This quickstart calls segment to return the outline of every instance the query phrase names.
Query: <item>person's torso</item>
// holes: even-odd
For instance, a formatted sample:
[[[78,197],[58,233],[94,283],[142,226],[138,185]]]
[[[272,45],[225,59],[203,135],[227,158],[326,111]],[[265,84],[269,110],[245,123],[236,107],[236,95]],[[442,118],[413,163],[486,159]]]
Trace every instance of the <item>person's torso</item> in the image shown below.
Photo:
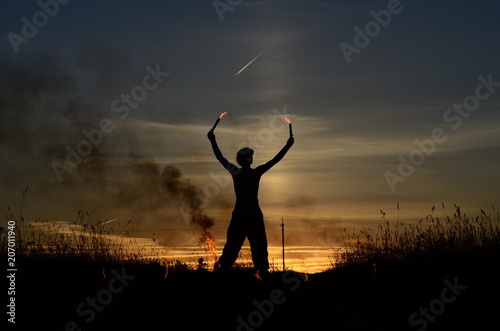
[[[236,198],[236,203],[235,208],[258,208],[258,195],[259,185],[260,179],[262,175],[258,170],[250,168],[242,168],[237,174],[232,176],[233,177],[234,187]]]

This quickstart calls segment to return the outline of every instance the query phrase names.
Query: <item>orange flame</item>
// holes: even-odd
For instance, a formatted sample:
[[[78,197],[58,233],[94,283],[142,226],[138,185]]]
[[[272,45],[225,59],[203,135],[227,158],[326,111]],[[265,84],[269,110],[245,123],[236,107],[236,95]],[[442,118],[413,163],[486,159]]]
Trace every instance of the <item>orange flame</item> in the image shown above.
[[[218,259],[216,251],[216,247],[213,241],[213,236],[210,232],[206,232],[206,237],[205,241],[207,246],[210,251],[212,257],[215,263],[216,261],[217,263]]]
[[[289,123],[290,124],[291,124],[291,120],[289,118],[285,117],[282,118]]]
[[[220,114],[219,119],[220,119],[224,116],[228,114],[228,112],[224,112]]]

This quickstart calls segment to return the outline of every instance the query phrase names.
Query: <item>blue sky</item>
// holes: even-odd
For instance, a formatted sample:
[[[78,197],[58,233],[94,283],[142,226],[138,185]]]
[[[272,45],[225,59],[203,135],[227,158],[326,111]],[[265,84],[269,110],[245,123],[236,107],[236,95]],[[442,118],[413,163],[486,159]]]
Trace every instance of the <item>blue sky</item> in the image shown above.
[[[233,161],[238,146],[257,138],[255,165],[271,159],[287,140],[287,130],[271,130],[273,110],[292,114],[296,143],[282,162],[262,178],[260,203],[271,224],[286,216],[298,225],[362,226],[379,222],[381,208],[395,219],[397,202],[403,219],[416,221],[429,213],[433,205],[456,203],[472,214],[497,206],[500,156],[500,86],[494,92],[482,87],[481,92],[489,94],[456,130],[443,117],[446,111],[475,93],[481,77],[500,83],[499,3],[492,1],[400,1],[398,14],[392,14],[390,22],[373,36],[368,44],[348,63],[339,46],[342,42],[354,45],[355,26],[363,30],[374,18],[371,12],[385,10],[392,1],[244,1],[223,14],[222,22],[211,1],[73,1],[59,6],[59,10],[16,54],[7,36],[10,32],[22,35],[23,16],[30,21],[41,8],[36,1],[3,1],[0,25],[4,37],[0,45],[2,98],[2,201],[11,207],[18,206],[23,188],[30,186],[25,216],[63,220],[71,218],[82,208],[97,218],[133,218],[173,227],[182,226],[173,197],[163,197],[135,166],[149,164],[161,170],[168,164],[181,170],[183,184],[189,183],[202,191],[214,183],[212,174],[223,170],[213,157],[206,135],[219,113],[229,111],[216,130],[222,152]],[[114,131],[103,135],[103,139],[61,183],[51,167],[54,162],[64,164],[68,146],[75,148],[84,137],[82,130],[93,130],[105,117],[113,120]],[[388,171],[398,176],[399,157],[407,158],[417,148],[414,139],[427,140],[438,127],[448,136],[403,182],[397,182],[393,193],[384,175]],[[142,83],[149,66],[170,74],[122,120],[111,108],[113,101]],[[233,201],[231,184],[223,187],[219,188],[205,212],[216,219],[222,228],[227,222]],[[268,49],[237,77],[237,72],[264,49]]]

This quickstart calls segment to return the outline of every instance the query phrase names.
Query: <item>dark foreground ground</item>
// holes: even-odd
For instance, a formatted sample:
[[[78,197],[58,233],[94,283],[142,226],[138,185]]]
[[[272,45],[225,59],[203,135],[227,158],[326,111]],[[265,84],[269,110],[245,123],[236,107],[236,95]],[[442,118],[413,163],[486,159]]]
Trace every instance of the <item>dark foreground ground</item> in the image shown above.
[[[280,330],[485,330],[500,330],[500,300],[498,256],[456,256],[416,262],[378,264],[376,277],[372,265],[349,267],[311,275],[307,281],[304,274],[289,272],[273,274],[270,280],[257,281],[250,270],[236,270],[225,275],[217,275],[208,272],[172,271],[164,279],[165,271],[158,265],[138,267],[116,265],[105,269],[106,279],[101,266],[65,263],[64,265],[47,262],[30,262],[16,278],[16,329],[21,330]]]

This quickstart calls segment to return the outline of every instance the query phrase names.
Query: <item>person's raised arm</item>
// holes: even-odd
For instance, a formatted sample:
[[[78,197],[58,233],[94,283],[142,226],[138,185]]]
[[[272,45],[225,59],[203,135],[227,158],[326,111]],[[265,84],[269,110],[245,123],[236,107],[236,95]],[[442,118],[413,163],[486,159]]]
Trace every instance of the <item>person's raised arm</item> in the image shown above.
[[[222,165],[225,169],[232,173],[235,173],[238,169],[235,165],[229,162],[222,154],[217,144],[214,132],[213,130],[210,130],[207,135],[207,136],[211,143],[213,151],[217,159]]]
[[[286,144],[274,158],[263,165],[262,165],[256,168],[262,171],[262,173],[263,173],[267,171],[281,160],[285,155],[294,143],[294,139],[292,135],[288,140]]]

